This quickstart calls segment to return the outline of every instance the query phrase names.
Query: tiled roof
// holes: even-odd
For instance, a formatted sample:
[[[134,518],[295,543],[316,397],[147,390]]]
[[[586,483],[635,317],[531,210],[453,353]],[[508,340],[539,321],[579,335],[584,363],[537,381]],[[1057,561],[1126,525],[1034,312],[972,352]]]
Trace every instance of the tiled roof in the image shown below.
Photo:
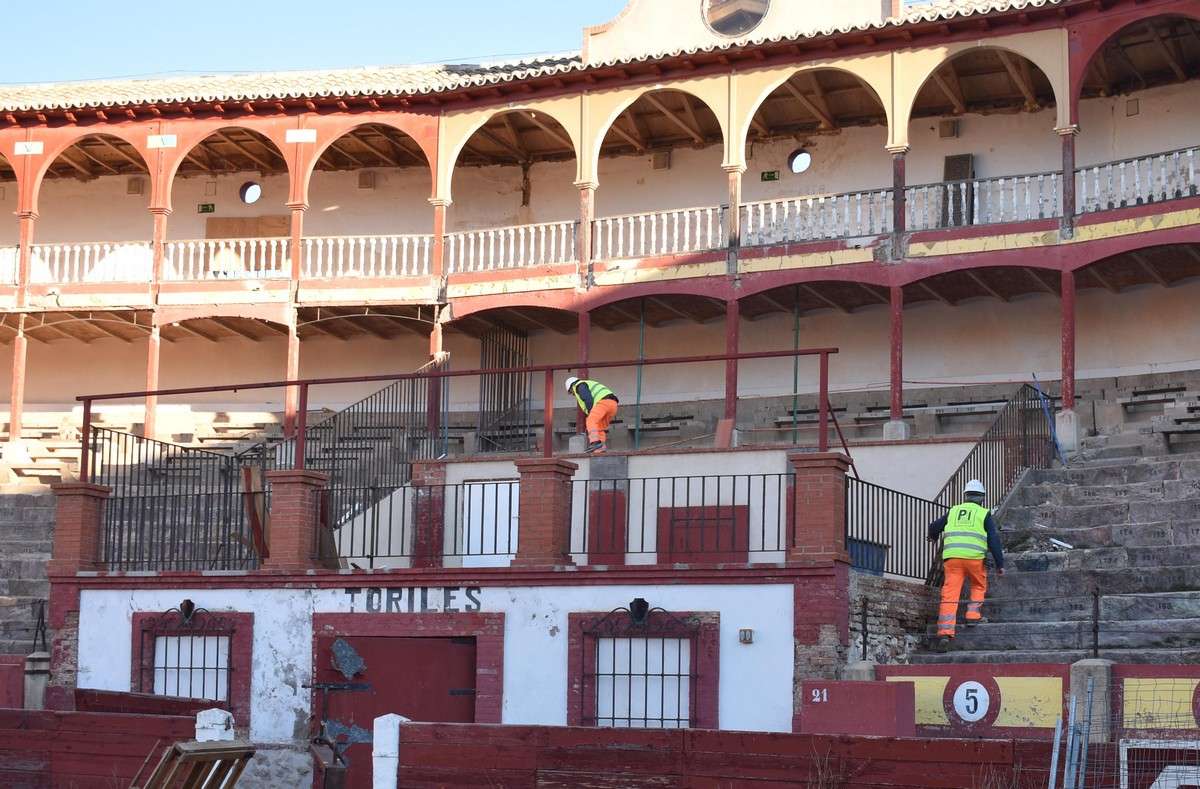
[[[69,82],[0,86],[0,112],[138,106],[210,101],[242,101],[328,97],[397,96],[427,94],[566,73],[586,68],[579,52],[516,61],[478,64],[375,67],[335,70],[229,74],[146,79]],[[879,23],[797,32],[776,36],[733,40],[714,47],[663,50],[631,58],[586,64],[590,68],[611,66],[721,50],[893,27],[916,23],[946,20],[959,17],[1065,4],[1078,0],[936,0],[906,9],[902,15]]]

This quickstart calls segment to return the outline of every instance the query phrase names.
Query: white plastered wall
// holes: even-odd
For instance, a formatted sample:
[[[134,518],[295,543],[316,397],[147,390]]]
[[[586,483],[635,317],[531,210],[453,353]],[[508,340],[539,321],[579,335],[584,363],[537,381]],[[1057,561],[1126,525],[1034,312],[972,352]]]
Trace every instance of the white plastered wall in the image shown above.
[[[482,612],[504,612],[503,724],[565,725],[566,721],[568,613],[577,612],[606,612],[625,605],[634,597],[643,597],[653,605],[676,611],[712,611],[720,613],[719,725],[724,730],[791,731],[793,696],[793,587],[787,584],[757,585],[587,586],[484,588],[481,594]],[[251,611],[255,615],[251,680],[251,739],[257,742],[286,742],[307,736],[311,691],[302,687],[312,681],[312,613],[348,613],[352,606],[345,590],[142,590],[84,591],[81,596],[78,687],[126,692],[131,688],[132,612],[160,612],[177,606],[185,596],[209,611]],[[738,644],[738,629],[751,628],[756,632],[753,645]],[[385,578],[364,578],[362,585],[386,585]]]

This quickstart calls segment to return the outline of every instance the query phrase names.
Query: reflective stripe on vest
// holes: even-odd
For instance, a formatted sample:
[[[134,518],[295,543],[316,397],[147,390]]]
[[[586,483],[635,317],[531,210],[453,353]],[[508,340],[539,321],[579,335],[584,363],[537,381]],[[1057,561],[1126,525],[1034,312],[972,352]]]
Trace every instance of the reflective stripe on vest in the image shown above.
[[[967,502],[951,509],[947,516],[947,523],[943,534],[944,540],[943,559],[981,559],[985,557],[987,550],[986,520],[989,513],[987,509],[975,503]]]
[[[606,397],[613,394],[612,390],[597,381],[591,380],[581,380],[572,388],[572,392],[577,402],[579,407],[585,414],[589,412],[578,392],[580,386],[587,386],[592,397],[593,405]]]

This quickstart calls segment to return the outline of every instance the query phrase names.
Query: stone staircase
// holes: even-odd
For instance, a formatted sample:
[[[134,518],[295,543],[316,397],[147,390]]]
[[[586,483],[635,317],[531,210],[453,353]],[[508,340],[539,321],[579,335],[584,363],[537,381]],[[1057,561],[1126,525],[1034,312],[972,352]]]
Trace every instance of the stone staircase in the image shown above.
[[[45,566],[50,559],[55,509],[54,497],[50,494],[15,494],[0,496],[0,654],[27,654],[34,651],[38,606],[50,596]]]
[[[1141,429],[1089,438],[1067,467],[1030,471],[999,514],[1006,551],[1006,575],[1001,578],[992,571],[985,613],[989,623],[972,628],[960,628],[950,652],[939,654],[927,649],[913,656],[915,663],[974,662],[1069,662],[1090,657],[1097,642],[1101,658],[1134,663],[1200,662],[1200,454],[1176,451],[1168,455],[1160,437]],[[1051,538],[1067,543],[1071,548],[1054,547]]]

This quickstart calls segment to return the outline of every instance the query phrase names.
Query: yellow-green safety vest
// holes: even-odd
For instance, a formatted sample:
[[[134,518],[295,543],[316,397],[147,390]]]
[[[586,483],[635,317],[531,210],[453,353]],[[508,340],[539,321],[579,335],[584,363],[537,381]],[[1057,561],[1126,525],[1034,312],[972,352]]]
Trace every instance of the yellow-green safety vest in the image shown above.
[[[988,549],[987,541],[986,522],[989,510],[975,503],[967,502],[954,507],[948,512],[946,525],[943,535],[943,559],[981,559],[985,557]]]
[[[586,386],[591,394],[592,398],[593,404],[597,403],[604,398],[614,394],[611,389],[596,381],[584,379],[579,381],[572,388],[572,392],[580,408],[585,414],[589,412],[578,392],[581,386]]]

